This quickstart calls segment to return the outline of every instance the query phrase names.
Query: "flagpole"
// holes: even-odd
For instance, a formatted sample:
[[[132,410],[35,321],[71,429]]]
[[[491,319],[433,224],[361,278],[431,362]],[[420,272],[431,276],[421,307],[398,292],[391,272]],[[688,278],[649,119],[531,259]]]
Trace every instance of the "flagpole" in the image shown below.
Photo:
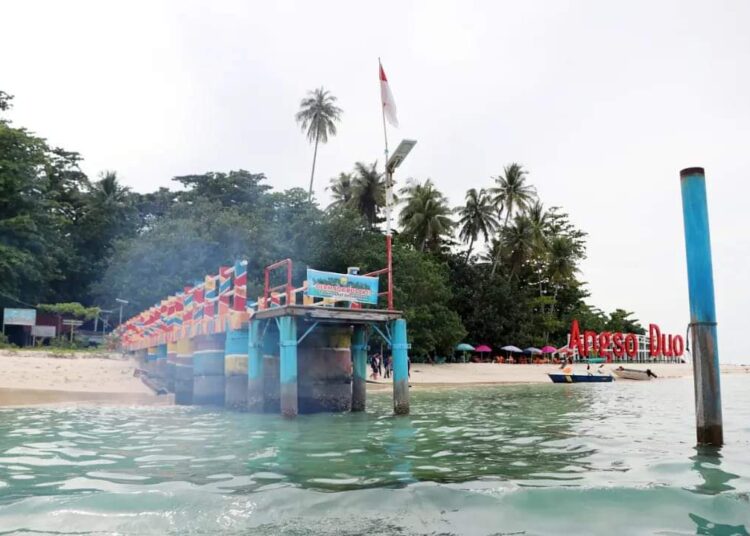
[[[386,188],[386,254],[388,287],[387,294],[387,306],[389,310],[394,310],[393,299],[393,286],[392,263],[392,239],[391,220],[392,186],[391,175],[388,166],[389,155],[385,111],[385,105],[381,96],[381,107],[385,148],[385,166]],[[382,72],[382,64],[379,57],[379,68]]]

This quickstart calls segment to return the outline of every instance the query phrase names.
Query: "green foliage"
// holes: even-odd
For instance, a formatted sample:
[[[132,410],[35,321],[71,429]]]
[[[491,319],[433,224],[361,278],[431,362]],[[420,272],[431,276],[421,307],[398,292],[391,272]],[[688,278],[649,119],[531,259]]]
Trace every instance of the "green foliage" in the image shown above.
[[[90,320],[95,318],[99,315],[101,311],[99,307],[86,307],[77,302],[71,302],[69,303],[45,304],[38,304],[37,309],[41,311],[62,316],[72,316],[76,318],[81,318],[86,320]]]
[[[46,302],[39,308],[57,314],[92,319],[98,311],[95,303],[111,308],[117,297],[128,299],[125,316],[137,313],[239,258],[248,259],[248,297],[251,302],[261,293],[263,267],[281,259],[293,259],[296,285],[304,279],[306,266],[339,273],[357,265],[363,274],[386,265],[382,226],[386,180],[375,164],[357,163],[352,173],[343,173],[331,181],[332,203],[324,212],[312,202],[308,192],[300,188],[274,192],[263,174],[240,170],[176,176],[177,189],[163,188],[144,194],[129,191],[110,170],[92,182],[79,170],[80,155],[49,146],[45,140],[0,116],[0,306]],[[572,318],[577,318],[586,329],[643,333],[644,329],[628,310],[616,309],[610,315],[586,303],[588,295],[578,269],[586,254],[586,233],[572,224],[568,215],[558,207],[544,208],[522,165],[510,164],[488,189],[468,189],[464,205],[454,210],[432,181],[411,182],[401,190],[400,233],[394,236],[395,305],[406,316],[414,360],[452,354],[454,345],[463,340],[495,346],[563,344]],[[324,142],[334,133],[341,114],[333,96],[320,88],[303,101],[297,119],[311,142]],[[9,112],[12,97],[0,90],[0,112]],[[464,252],[455,247],[453,214],[457,215],[458,238],[468,247]]]

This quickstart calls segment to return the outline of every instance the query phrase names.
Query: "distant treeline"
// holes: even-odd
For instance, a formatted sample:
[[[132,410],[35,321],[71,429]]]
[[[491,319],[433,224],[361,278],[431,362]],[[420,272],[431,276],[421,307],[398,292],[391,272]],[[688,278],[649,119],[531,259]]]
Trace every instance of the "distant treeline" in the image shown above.
[[[122,185],[115,172],[105,171],[94,181],[79,170],[80,154],[49,146],[45,140],[0,116],[0,306],[11,307],[42,303],[76,302],[113,309],[116,296],[129,300],[125,316],[138,312],[238,258],[248,258],[249,298],[261,293],[262,267],[286,257],[294,259],[297,283],[303,279],[305,266],[343,273],[348,266],[359,266],[362,274],[386,265],[382,227],[386,183],[376,164],[355,163],[353,171],[331,179],[332,205],[321,208],[302,187],[276,192],[262,174],[241,170],[174,177],[179,189],[162,188],[146,194],[134,192]],[[588,293],[579,277],[579,263],[585,256],[585,233],[575,227],[560,207],[546,208],[537,197],[522,166],[511,163],[498,177],[488,180],[488,189],[468,190],[465,204],[453,209],[431,180],[407,182],[399,191],[398,231],[394,239],[395,305],[407,315],[414,359],[452,354],[452,348],[460,341],[493,345],[563,345],[571,318],[578,318],[587,329],[643,332],[632,314],[618,308],[609,315],[585,303]],[[0,113],[9,111],[12,97],[0,91]]]

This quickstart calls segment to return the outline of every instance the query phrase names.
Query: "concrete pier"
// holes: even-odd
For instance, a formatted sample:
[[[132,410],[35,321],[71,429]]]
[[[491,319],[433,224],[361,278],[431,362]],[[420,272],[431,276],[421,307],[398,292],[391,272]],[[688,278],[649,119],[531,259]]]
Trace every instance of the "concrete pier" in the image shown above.
[[[353,366],[352,398],[351,411],[356,412],[365,411],[366,407],[366,387],[367,365],[367,326],[355,326],[351,347]]]
[[[396,319],[391,324],[393,373],[393,393],[394,413],[398,415],[405,415],[409,414],[409,395],[408,372],[408,348],[406,322],[404,319]]]
[[[153,375],[157,378],[162,381],[165,379],[166,375],[167,351],[167,347],[166,343],[164,344],[160,344],[156,346],[156,350],[154,368]]]
[[[156,370],[157,348],[156,346],[151,346],[147,348],[147,352],[145,361],[144,366],[145,370],[150,374],[155,374]]]
[[[193,400],[193,365],[192,340],[188,338],[178,340],[176,344],[175,381],[175,403],[179,405],[191,405]]]
[[[248,327],[248,340],[247,353],[248,359],[247,368],[248,372],[247,387],[247,407],[248,411],[259,412],[264,412],[264,386],[263,355],[263,342],[261,338],[261,321],[250,319]]]
[[[241,411],[247,410],[248,398],[248,329],[231,330],[226,331],[226,341],[224,362],[225,382],[225,406],[231,409]]]
[[[225,334],[208,334],[196,336],[193,340],[193,405],[209,405],[224,406],[225,398],[225,383],[224,356]]]
[[[714,293],[711,244],[710,238],[704,168],[686,168],[680,172],[687,260],[689,297],[690,303],[690,324],[694,377],[697,440],[699,444],[708,444],[718,446],[723,445],[723,422],[721,400],[719,356],[717,341],[717,328]]]
[[[285,417],[295,417],[298,413],[298,384],[297,341],[297,327],[296,318],[289,316],[278,317],[279,329],[280,359],[280,396],[281,414]]]
[[[175,370],[177,354],[177,342],[167,342],[167,357],[165,373],[165,385],[168,392],[174,392],[175,376]]]

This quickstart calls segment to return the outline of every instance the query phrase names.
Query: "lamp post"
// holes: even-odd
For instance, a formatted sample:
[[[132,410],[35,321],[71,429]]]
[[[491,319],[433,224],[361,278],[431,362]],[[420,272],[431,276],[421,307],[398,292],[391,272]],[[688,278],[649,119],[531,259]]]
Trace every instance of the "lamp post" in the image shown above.
[[[119,318],[118,327],[122,322],[122,318],[123,306],[128,304],[129,302],[126,300],[118,298],[116,298],[116,303],[117,301],[120,305],[119,310]]]
[[[399,167],[406,157],[417,143],[415,140],[402,140],[391,156],[387,160],[385,168],[386,176],[386,252],[388,283],[388,288],[387,305],[389,310],[394,310],[393,297],[392,255],[392,238],[391,211],[393,196],[393,190],[392,177],[396,168]],[[387,154],[387,144],[386,146],[386,156]]]

